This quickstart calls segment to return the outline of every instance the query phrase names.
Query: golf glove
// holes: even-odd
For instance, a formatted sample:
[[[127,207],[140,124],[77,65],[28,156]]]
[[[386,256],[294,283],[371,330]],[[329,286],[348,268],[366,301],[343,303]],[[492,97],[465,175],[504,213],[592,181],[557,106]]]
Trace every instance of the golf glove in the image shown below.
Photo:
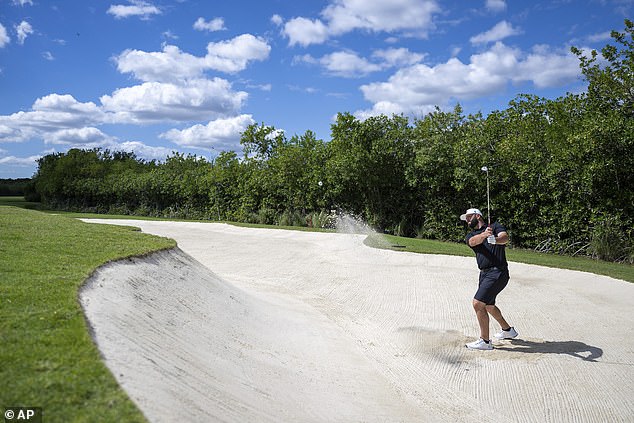
[[[487,242],[490,244],[495,245],[496,243],[496,239],[494,235],[491,235],[487,237]]]

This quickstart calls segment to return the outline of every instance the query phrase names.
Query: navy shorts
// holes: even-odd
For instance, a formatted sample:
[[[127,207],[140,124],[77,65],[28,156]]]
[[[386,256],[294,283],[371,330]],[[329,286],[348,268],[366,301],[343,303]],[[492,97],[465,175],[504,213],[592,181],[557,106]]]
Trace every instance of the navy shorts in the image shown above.
[[[479,278],[479,286],[474,298],[488,305],[494,305],[497,296],[506,286],[510,278],[508,269],[501,269],[495,267],[487,269],[481,270]]]

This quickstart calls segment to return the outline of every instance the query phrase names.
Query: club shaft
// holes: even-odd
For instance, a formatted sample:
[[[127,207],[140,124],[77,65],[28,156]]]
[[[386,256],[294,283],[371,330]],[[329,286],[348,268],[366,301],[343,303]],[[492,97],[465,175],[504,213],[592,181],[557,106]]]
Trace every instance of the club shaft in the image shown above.
[[[487,176],[487,205],[488,223],[489,227],[491,224],[491,217],[490,198],[490,192],[489,179],[489,175],[488,168],[486,172]]]

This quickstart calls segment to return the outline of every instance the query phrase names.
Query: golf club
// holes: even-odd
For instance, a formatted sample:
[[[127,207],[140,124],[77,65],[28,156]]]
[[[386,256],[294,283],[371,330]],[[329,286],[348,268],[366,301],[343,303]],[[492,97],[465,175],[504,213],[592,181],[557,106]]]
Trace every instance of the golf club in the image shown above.
[[[487,207],[488,221],[488,225],[491,226],[491,216],[490,201],[490,197],[489,176],[489,171],[487,166],[483,166],[480,171],[486,172],[487,186]]]
[[[487,180],[487,206],[488,224],[489,229],[491,226],[491,219],[490,196],[489,173],[488,166],[484,166],[480,169],[484,172],[486,172]],[[487,243],[495,245],[496,244],[495,235],[491,234],[487,239]]]

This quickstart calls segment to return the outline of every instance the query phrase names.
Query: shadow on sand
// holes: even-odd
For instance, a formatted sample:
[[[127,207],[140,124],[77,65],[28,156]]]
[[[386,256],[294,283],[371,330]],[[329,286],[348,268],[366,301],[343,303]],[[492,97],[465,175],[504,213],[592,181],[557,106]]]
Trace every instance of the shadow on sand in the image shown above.
[[[591,346],[579,341],[546,341],[538,342],[519,339],[513,339],[504,342],[510,342],[510,344],[498,345],[494,346],[496,350],[502,350],[514,352],[550,354],[565,354],[585,361],[594,362],[603,355],[603,350],[597,347]]]

